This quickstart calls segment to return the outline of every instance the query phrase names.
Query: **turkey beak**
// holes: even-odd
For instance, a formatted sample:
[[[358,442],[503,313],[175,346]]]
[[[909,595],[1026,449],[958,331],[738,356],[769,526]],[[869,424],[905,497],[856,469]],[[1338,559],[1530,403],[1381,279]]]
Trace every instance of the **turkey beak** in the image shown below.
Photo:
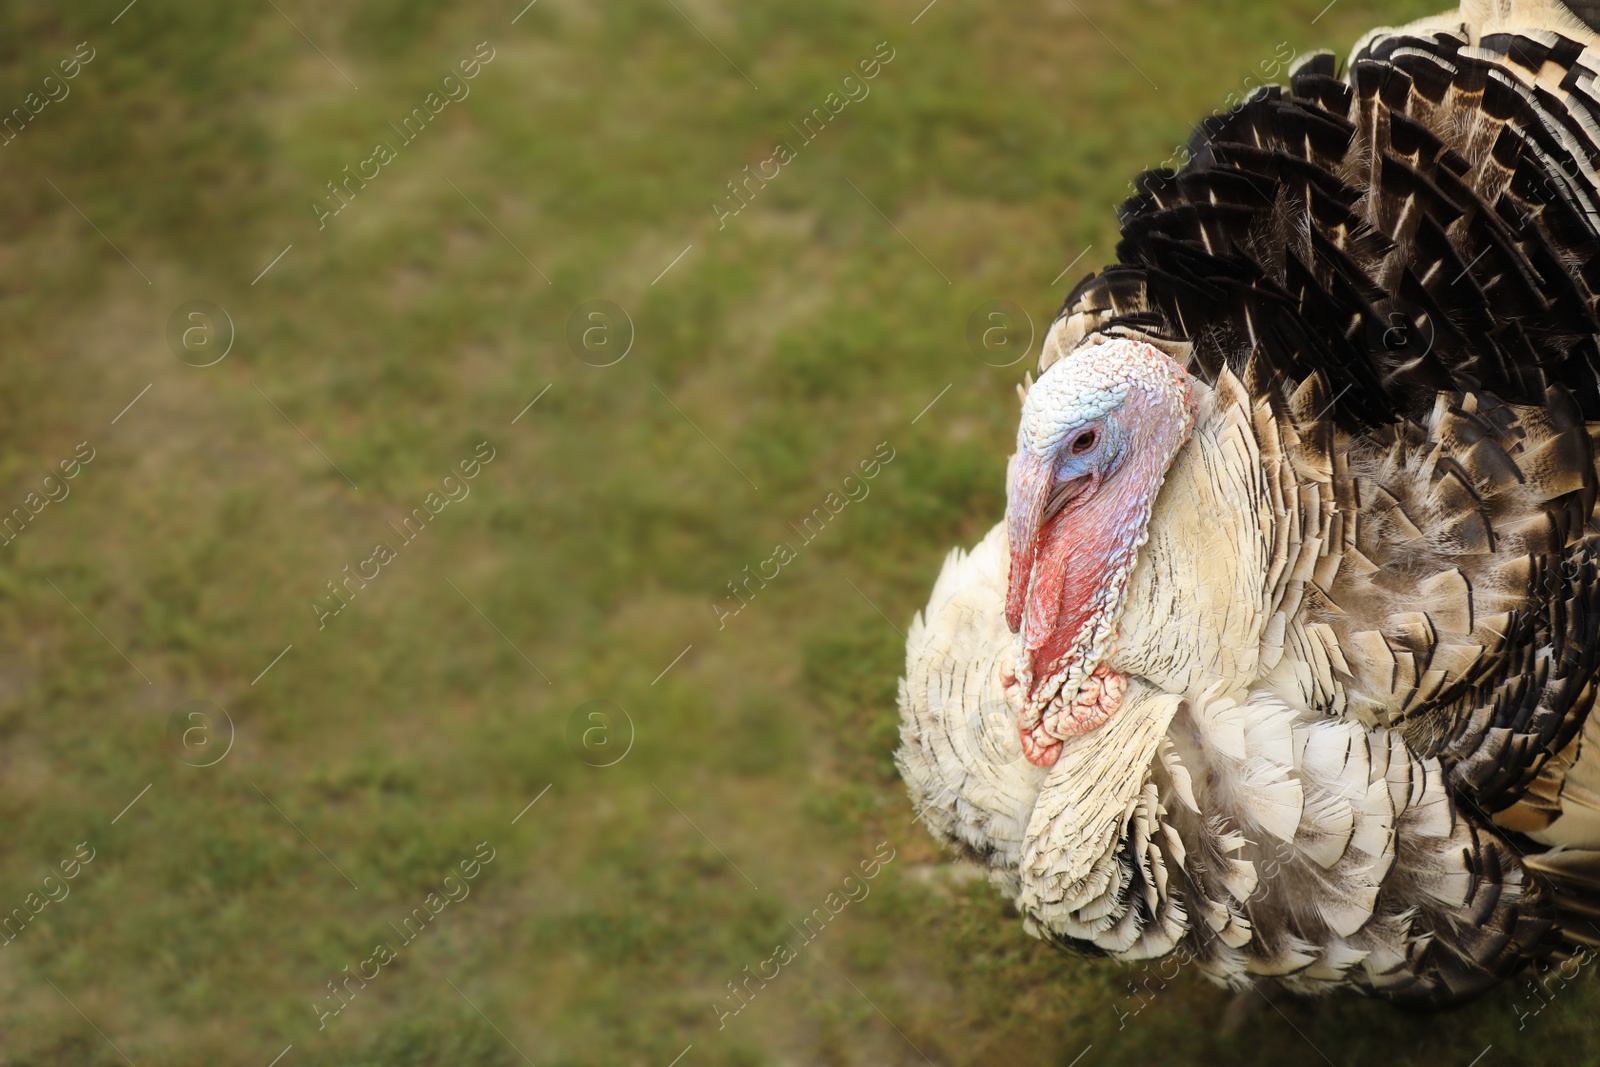
[[[1016,456],[1008,478],[1007,527],[1010,550],[1009,578],[1005,609],[1007,623],[1012,632],[1020,631],[1032,572],[1038,552],[1043,515],[1053,480],[1052,464],[1048,458],[1023,451]]]

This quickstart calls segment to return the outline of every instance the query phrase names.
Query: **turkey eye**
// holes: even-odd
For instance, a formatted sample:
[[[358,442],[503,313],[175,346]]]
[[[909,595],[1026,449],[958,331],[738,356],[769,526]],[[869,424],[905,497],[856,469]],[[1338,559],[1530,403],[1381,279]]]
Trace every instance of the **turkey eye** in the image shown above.
[[[1081,454],[1093,448],[1097,440],[1097,433],[1091,430],[1080,434],[1071,442],[1071,451],[1075,454]]]

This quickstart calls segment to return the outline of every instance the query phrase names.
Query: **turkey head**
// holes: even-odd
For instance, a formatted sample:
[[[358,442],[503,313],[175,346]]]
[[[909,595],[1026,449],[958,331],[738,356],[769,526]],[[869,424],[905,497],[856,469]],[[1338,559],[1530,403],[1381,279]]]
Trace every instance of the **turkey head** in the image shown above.
[[[1165,474],[1192,431],[1196,409],[1189,375],[1167,355],[1146,343],[1117,339],[1083,347],[1050,365],[1024,398],[1015,454],[1008,470],[1006,521],[1011,561],[1004,616],[1015,637],[1012,666],[1003,679],[1019,704],[1018,723],[1024,756],[1037,766],[1050,767],[1060,755],[1062,740],[1100,727],[1119,707],[1124,679],[1102,664],[1111,649],[1128,582]]]

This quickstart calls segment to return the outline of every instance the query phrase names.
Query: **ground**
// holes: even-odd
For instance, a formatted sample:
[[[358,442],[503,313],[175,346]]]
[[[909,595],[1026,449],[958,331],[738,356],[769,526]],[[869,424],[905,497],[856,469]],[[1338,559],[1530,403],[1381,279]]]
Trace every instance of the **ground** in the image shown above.
[[[1429,12],[1413,0],[935,2],[652,0],[216,4],[186,0],[94,0],[86,5],[9,4],[0,14],[0,109],[22,108],[0,150],[0,505],[29,519],[0,550],[0,906],[16,910],[0,939],[0,1059],[9,1064],[1021,1064],[1536,1064],[1600,1056],[1589,970],[1552,995],[1509,986],[1452,1015],[1413,1015],[1360,999],[1240,1001],[1200,980],[1059,955],[1027,936],[1001,897],[953,867],[918,825],[892,766],[903,633],[950,547],[975,542],[1000,515],[1022,363],[972,342],[977,309],[1007,300],[1043,326],[1073,281],[1114,257],[1114,209],[1137,170],[1170,160],[1191,124],[1305,48],[1345,49],[1369,26]]]

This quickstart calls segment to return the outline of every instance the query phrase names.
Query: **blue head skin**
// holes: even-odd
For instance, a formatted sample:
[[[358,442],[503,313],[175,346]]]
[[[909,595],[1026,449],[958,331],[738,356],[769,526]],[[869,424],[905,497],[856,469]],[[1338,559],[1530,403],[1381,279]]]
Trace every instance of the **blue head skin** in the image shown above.
[[[1192,430],[1195,408],[1189,376],[1165,354],[1138,341],[1114,340],[1081,348],[1053,364],[1026,395],[1018,435],[1018,448],[1008,475],[1007,529],[1012,552],[1006,606],[1007,623],[1018,635],[1014,661],[1023,704],[1019,716],[1025,752],[1035,763],[1053,764],[1061,738],[1095,728],[1113,713],[1122,679],[1111,680],[1101,666],[1115,632],[1128,580],[1165,472]]]

